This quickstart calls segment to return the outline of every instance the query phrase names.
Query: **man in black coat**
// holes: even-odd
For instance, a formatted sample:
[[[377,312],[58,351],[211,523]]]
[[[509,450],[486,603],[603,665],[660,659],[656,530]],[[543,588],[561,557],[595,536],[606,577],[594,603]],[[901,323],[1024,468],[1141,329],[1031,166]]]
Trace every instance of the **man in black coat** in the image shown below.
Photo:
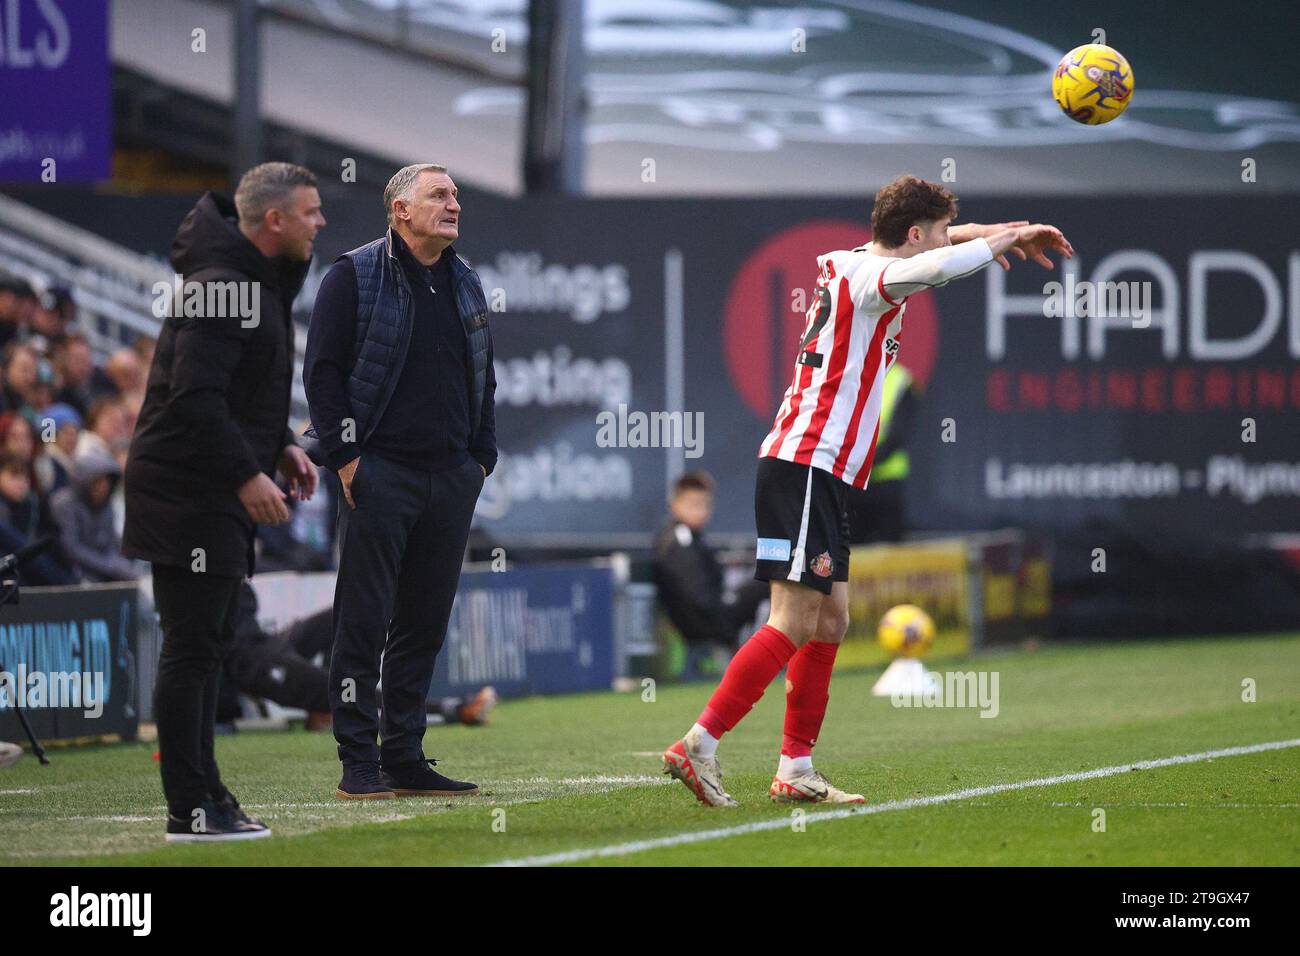
[[[339,257],[324,278],[316,298],[307,341],[303,378],[321,461],[338,473],[344,497],[339,506],[340,559],[334,602],[334,639],[330,676],[331,713],[344,774],[335,795],[344,799],[390,799],[396,796],[454,796],[478,792],[475,784],[449,779],[433,769],[421,746],[426,724],[425,702],[457,589],[462,560],[478,495],[497,460],[494,411],[495,382],[486,301],[478,275],[454,250],[462,211],[446,167],[423,164],[405,167],[392,177],[383,196],[390,226],[385,235]]]
[[[208,192],[183,221],[172,245],[172,266],[184,282],[180,290],[156,288],[159,315],[165,315],[125,473],[124,554],[152,562],[154,597],[164,634],[154,693],[162,778],[169,811],[167,841],[186,842],[266,836],[270,831],[243,812],[220,778],[213,751],[213,726],[223,654],[233,637],[241,580],[252,572],[255,523],[277,524],[289,519],[284,494],[271,477],[277,469],[290,483],[289,495],[308,499],[316,489],[317,473],[287,426],[293,371],[292,303],[305,279],[317,231],[325,225],[314,175],[306,169],[286,163],[268,163],[250,169],[240,180],[233,202]]]

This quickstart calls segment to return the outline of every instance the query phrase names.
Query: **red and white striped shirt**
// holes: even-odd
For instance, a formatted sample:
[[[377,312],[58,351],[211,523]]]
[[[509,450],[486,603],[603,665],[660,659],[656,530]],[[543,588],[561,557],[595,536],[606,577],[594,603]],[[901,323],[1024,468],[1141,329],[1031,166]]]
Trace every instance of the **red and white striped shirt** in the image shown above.
[[[986,240],[977,239],[900,259],[867,252],[867,247],[831,252],[818,257],[819,275],[816,285],[816,299],[808,311],[793,378],[777,414],[775,424],[761,446],[758,457],[771,457],[824,469],[857,489],[867,487],[878,435],[885,373],[899,352],[907,296],[981,270],[994,260]]]

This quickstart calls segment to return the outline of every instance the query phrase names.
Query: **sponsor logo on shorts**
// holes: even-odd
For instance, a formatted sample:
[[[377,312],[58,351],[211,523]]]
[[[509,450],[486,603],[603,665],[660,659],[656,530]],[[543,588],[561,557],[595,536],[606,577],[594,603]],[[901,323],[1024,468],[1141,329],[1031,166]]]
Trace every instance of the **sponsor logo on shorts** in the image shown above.
[[[791,553],[791,542],[787,539],[765,538],[757,538],[757,560],[785,561],[790,559]]]
[[[820,577],[826,577],[830,576],[833,570],[833,560],[828,552],[823,552],[810,560],[809,565],[809,569],[815,574]]]

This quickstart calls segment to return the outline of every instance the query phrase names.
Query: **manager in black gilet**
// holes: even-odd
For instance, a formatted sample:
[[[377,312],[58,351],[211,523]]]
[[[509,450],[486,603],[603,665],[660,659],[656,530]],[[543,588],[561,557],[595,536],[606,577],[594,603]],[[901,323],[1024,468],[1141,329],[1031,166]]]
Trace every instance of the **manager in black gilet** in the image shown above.
[[[461,214],[456,187],[444,166],[426,164],[404,167],[393,176],[383,194],[389,227],[384,236],[338,257],[318,290],[307,341],[303,379],[317,441],[313,456],[338,473],[343,491],[339,517],[340,562],[334,601],[330,694],[334,730],[344,771],[336,795],[347,800],[477,793],[477,786],[440,775],[421,749],[426,720],[425,701],[450,616],[473,512],[484,481],[496,463],[492,345],[480,277],[454,250]]]

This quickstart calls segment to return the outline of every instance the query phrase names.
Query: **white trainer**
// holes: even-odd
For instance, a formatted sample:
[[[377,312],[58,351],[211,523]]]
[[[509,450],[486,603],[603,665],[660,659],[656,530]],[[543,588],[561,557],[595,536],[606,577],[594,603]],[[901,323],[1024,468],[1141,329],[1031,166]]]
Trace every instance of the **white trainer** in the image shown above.
[[[11,766],[17,762],[22,757],[24,752],[22,748],[15,744],[0,741],[0,768]]]

